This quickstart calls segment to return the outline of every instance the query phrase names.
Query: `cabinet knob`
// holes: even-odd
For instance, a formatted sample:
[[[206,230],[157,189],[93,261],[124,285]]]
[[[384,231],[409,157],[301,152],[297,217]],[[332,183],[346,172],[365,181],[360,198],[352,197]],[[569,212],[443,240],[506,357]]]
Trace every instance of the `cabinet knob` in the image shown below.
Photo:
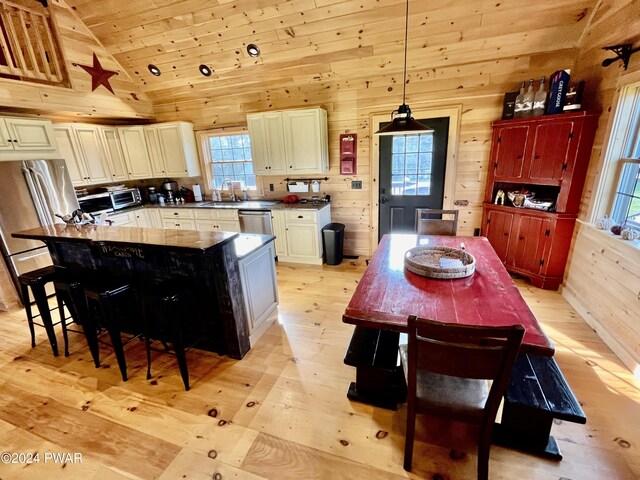
[[[534,155],[534,159],[536,159],[536,160],[540,158],[540,155],[536,155],[538,154]]]
[[[298,216],[299,219],[303,219],[304,217],[301,215]]]
[[[519,240],[524,240],[524,237],[523,236],[519,236]]]
[[[289,168],[292,168],[291,164]]]
[[[173,212],[175,213],[173,214],[177,216],[178,214],[178,212]]]

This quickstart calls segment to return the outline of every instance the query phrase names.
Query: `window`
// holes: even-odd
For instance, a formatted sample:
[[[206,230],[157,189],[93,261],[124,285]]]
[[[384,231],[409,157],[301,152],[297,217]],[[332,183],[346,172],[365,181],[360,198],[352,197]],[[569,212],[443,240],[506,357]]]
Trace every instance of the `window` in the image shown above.
[[[621,139],[621,157],[618,161],[618,180],[614,195],[611,216],[619,225],[626,225],[635,228],[640,228],[640,95],[636,93],[630,101],[631,105],[627,111],[628,119],[624,133]],[[639,91],[640,87],[635,88]]]
[[[403,135],[393,136],[392,145],[392,195],[429,195],[431,190],[432,157],[433,153],[433,133],[427,133],[416,135]]]
[[[213,189],[218,189],[229,188],[224,183],[225,179],[241,183],[241,189],[256,190],[256,178],[254,173],[251,152],[249,135],[245,133],[238,133],[240,134],[212,135],[207,137],[207,142],[209,157],[208,167],[212,178],[211,184]]]

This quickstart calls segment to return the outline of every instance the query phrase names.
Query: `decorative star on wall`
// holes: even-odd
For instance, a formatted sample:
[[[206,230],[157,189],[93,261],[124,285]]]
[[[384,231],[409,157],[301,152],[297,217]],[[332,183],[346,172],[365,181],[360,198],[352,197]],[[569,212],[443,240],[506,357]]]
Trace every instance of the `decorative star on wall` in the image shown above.
[[[95,53],[93,53],[93,65],[91,66],[78,64],[74,63],[73,65],[81,68],[91,75],[92,79],[92,91],[94,91],[101,85],[108,89],[111,93],[115,95],[113,89],[109,83],[109,78],[119,73],[118,72],[105,70],[101,65]]]

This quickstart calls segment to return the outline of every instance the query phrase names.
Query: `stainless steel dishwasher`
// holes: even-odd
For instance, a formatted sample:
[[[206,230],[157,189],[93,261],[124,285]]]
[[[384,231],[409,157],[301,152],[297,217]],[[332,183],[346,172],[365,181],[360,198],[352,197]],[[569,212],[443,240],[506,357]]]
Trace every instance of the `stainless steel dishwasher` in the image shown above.
[[[269,211],[249,210],[242,210],[238,211],[241,233],[255,233],[273,235],[273,229],[272,227],[271,212]]]

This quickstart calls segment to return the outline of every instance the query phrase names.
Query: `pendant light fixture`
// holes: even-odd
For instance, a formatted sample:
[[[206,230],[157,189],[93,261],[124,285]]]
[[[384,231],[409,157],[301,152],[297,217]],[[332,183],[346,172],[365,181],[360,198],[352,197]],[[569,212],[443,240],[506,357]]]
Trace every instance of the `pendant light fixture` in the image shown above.
[[[411,109],[405,102],[406,94],[407,73],[406,75],[407,65],[408,31],[408,18],[409,0],[406,3],[405,27],[404,50],[403,90],[403,103],[391,114],[392,122],[374,133],[374,135],[399,135],[427,133],[433,132],[433,129],[415,120],[412,116]]]

